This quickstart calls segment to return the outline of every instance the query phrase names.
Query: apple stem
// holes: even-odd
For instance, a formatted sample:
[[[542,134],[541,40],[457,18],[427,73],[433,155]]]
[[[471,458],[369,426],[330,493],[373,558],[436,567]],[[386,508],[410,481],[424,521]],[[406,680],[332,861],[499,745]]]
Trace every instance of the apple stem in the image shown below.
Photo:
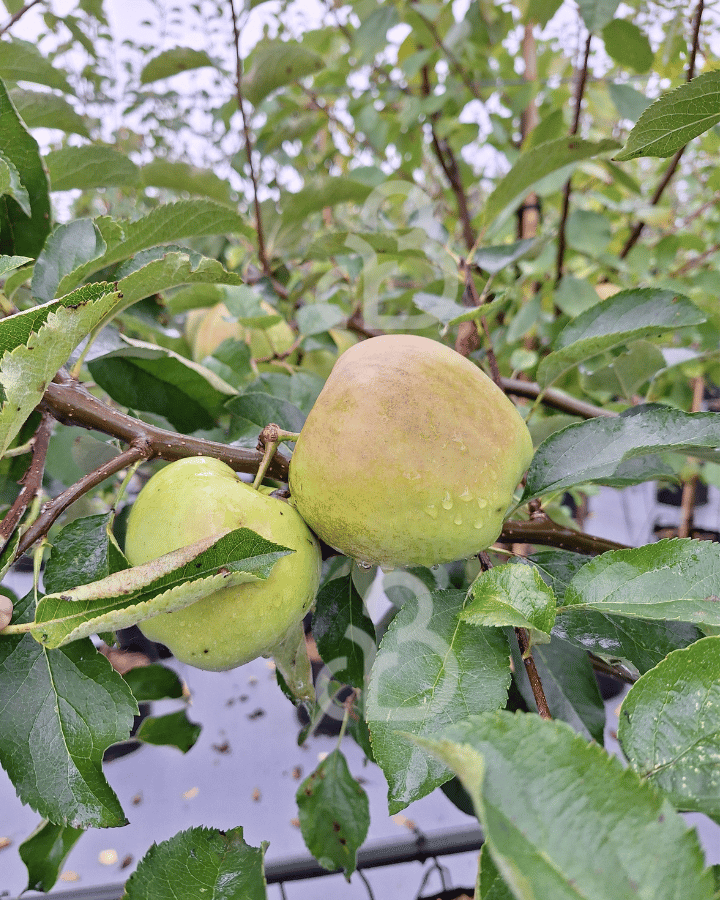
[[[300,434],[286,431],[282,429],[275,423],[270,423],[264,427],[259,436],[257,449],[263,452],[263,457],[253,482],[253,488],[257,490],[260,486],[280,443],[286,441],[295,441],[299,438]]]

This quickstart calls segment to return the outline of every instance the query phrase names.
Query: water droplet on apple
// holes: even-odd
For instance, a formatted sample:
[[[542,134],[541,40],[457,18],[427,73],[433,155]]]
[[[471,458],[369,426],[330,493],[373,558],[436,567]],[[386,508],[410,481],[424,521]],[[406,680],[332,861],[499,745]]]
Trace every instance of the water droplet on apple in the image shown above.
[[[463,502],[468,502],[474,499],[472,494],[466,485],[464,492],[460,496],[460,500],[465,501]]]
[[[425,511],[431,518],[436,519],[438,515],[438,512],[434,504],[430,504],[425,507]]]
[[[486,499],[482,497],[478,497],[477,499],[478,505],[481,509],[485,508],[487,505],[487,501]]]
[[[454,524],[459,525],[463,524],[462,523],[462,517],[460,513],[457,513],[454,519]]]
[[[442,503],[442,507],[446,510],[450,510],[453,506],[453,502],[450,493],[446,491],[443,498]]]
[[[366,562],[360,561],[358,561],[358,567],[363,569],[368,570],[372,568],[372,564]]]

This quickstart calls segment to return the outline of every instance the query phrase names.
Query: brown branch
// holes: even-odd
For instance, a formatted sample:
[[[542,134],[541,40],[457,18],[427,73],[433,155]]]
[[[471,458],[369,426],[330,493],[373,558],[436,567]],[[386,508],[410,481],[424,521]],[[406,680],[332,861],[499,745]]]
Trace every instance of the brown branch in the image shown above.
[[[678,530],[678,537],[682,538],[689,537],[692,531],[698,479],[698,475],[696,471],[683,484],[681,499],[681,512]],[[691,411],[698,412],[701,408],[704,395],[705,385],[704,377],[699,376],[694,379],[693,396]]]
[[[20,19],[33,7],[41,1],[39,0],[30,0],[30,2],[26,3],[23,7],[13,14],[6,24],[0,28],[0,36],[4,34]]]
[[[516,637],[525,668],[531,687],[538,710],[539,715],[544,719],[551,720],[552,718],[542,684],[532,654],[530,646],[528,631],[523,628],[514,628]]]
[[[699,46],[699,39],[701,22],[704,5],[704,0],[698,0],[693,25],[693,34],[690,57],[686,74],[686,82],[690,82],[693,78],[695,73],[696,59]],[[687,144],[676,152],[670,162],[651,199],[651,206],[657,205],[678,167],[681,158],[687,146]],[[644,221],[638,221],[632,230],[620,254],[620,258],[624,259],[637,242],[646,224]]]
[[[528,521],[505,521],[498,543],[511,544],[524,543],[551,547],[591,555],[597,555],[611,550],[628,549],[626,545],[608,539],[597,537],[559,525],[548,519]]]
[[[254,474],[262,460],[262,454],[256,451],[176,433],[147,424],[117,410],[95,397],[81,384],[62,370],[47,389],[39,408],[64,424],[77,426],[101,432],[131,445],[143,442],[150,450],[148,458],[159,458],[170,461],[193,456],[208,456],[220,459],[237,471]],[[272,477],[283,481],[287,480],[288,460],[276,454],[268,474]]]
[[[86,475],[62,493],[45,504],[36,520],[21,536],[15,555],[18,559],[38,540],[45,536],[52,525],[65,510],[87,492],[113,475],[144,459],[149,459],[152,454],[148,446],[139,441],[92,472]]]
[[[20,482],[22,488],[9,510],[0,524],[0,546],[4,547],[14,533],[27,509],[42,488],[42,483],[49,443],[54,425],[54,418],[48,414],[44,414],[32,440],[32,457],[31,462]]]
[[[501,377],[499,385],[507,394],[534,400],[541,396],[542,404],[551,408],[587,419],[598,417],[615,417],[618,413],[574,398],[554,389],[543,390],[537,383],[524,381],[520,379]]]
[[[556,266],[556,285],[561,280],[564,269],[564,260],[566,248],[566,228],[570,205],[570,199],[572,187],[571,183],[572,179],[568,178],[564,186],[562,210],[558,231],[558,248]],[[573,122],[569,134],[574,135],[578,134],[582,105],[582,101],[587,81],[589,64],[589,57],[592,38],[592,34],[588,33],[586,41],[583,62],[577,74],[577,80],[575,98]]]
[[[234,0],[229,0],[233,32],[236,73],[236,98],[242,121],[243,133],[247,162],[253,189],[253,203],[255,215],[255,227],[258,243],[258,257],[264,273],[270,277],[272,273],[267,254],[264,234],[261,208],[259,200],[258,179],[253,160],[253,142],[245,109],[245,105],[242,87],[242,59],[240,53],[240,37]]]

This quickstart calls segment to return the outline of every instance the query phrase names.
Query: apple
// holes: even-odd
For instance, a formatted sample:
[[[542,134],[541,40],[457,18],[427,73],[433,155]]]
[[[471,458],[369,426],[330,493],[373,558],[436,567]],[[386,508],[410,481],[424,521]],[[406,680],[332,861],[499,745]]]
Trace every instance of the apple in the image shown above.
[[[204,669],[219,671],[233,668],[270,652],[303,617],[315,599],[321,572],[321,555],[317,541],[293,506],[240,480],[236,473],[222,461],[206,457],[191,457],[171,463],[155,474],[141,490],[129,514],[125,547],[126,556],[132,565],[140,565],[209,536],[245,526],[270,541],[295,551],[279,559],[267,580],[217,590],[184,609],[163,613],[139,623],[140,630],[150,639],[166,645],[179,661]]]
[[[202,317],[194,313],[189,315],[186,325],[186,334],[191,345],[194,359],[199,362],[211,354],[228,338],[246,342],[254,359],[260,359],[287,352],[294,344],[295,336],[287,321],[281,320],[265,329],[246,327],[232,317],[226,305],[222,302],[204,311]],[[276,314],[276,310],[266,301],[260,301],[260,306],[268,315]]]
[[[289,486],[297,510],[314,531],[329,545],[361,563],[391,568],[406,565],[432,565],[468,557],[487,548],[497,539],[516,487],[533,455],[532,441],[524,420],[508,398],[474,363],[436,340],[412,335],[388,335],[363,340],[340,356],[302,429],[290,463]]]

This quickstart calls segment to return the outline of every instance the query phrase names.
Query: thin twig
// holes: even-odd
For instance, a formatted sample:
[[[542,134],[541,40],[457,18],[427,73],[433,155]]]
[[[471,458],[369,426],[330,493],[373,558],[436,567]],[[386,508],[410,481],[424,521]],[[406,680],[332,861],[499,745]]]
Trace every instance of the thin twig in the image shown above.
[[[19,558],[38,540],[46,535],[52,525],[63,512],[79,498],[111,476],[141,460],[150,458],[151,452],[142,442],[138,442],[81,479],[42,507],[40,514],[30,527],[22,534],[14,557]]]
[[[555,389],[543,390],[537,383],[511,378],[501,377],[499,385],[505,392],[511,395],[535,400],[542,395],[541,403],[547,407],[586,419],[598,417],[617,417],[616,412],[576,399]]]
[[[243,66],[240,51],[240,37],[234,0],[229,0],[232,21],[236,71],[235,87],[237,104],[241,115],[245,149],[249,172],[253,188],[253,203],[255,215],[255,226],[258,244],[258,257],[263,271],[266,275],[271,276],[271,269],[267,255],[263,226],[262,213],[259,199],[258,180],[253,159],[253,143],[246,112],[242,86],[242,78]]]
[[[698,475],[696,471],[684,482],[682,490],[680,523],[678,529],[678,537],[683,538],[689,537],[692,530],[698,480]],[[696,412],[700,411],[704,397],[705,383],[703,376],[699,376],[694,379],[693,396],[691,411]]]
[[[529,521],[505,521],[498,543],[511,544],[524,543],[557,548],[590,555],[596,555],[613,550],[628,549],[627,545],[581,532],[560,525],[548,519]]]
[[[27,509],[42,488],[42,483],[49,443],[55,423],[53,417],[48,414],[44,414],[32,440],[32,458],[29,466],[20,482],[22,486],[18,495],[9,510],[0,524],[0,546],[4,546],[14,533]]]
[[[551,720],[552,718],[542,684],[531,651],[528,632],[525,628],[515,628],[515,632],[517,641],[539,714],[543,719]]]
[[[4,34],[20,19],[32,8],[42,0],[30,0],[30,2],[26,3],[23,7],[13,14],[6,24],[0,28],[0,36]]]
[[[701,22],[704,5],[704,0],[699,0],[695,13],[693,25],[693,34],[690,57],[686,74],[686,82],[690,82],[693,78],[695,73],[696,59],[699,46],[699,39]],[[672,158],[650,201],[650,205],[654,206],[658,204],[666,188],[676,171],[687,145],[678,150]],[[620,253],[620,258],[624,259],[637,242],[646,224],[644,221],[638,221],[634,227]]]
[[[588,33],[585,45],[583,62],[577,74],[577,80],[575,98],[573,122],[569,134],[574,135],[578,134],[582,106],[582,102],[587,81],[589,64],[589,57],[592,38],[592,34]],[[566,246],[566,228],[570,205],[570,199],[572,187],[571,183],[572,179],[568,178],[564,186],[562,210],[558,231],[558,248],[556,266],[556,285],[561,280],[564,269],[564,261]]]

